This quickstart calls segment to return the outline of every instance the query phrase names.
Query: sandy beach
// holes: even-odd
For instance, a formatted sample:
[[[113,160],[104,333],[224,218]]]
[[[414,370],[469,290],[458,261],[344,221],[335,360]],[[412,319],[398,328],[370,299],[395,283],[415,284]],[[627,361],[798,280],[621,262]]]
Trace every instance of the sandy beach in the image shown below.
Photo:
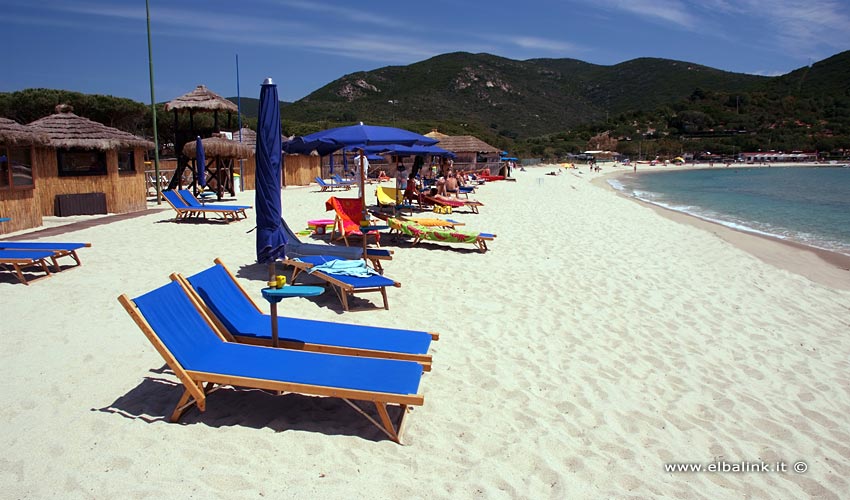
[[[8,273],[0,273],[0,358],[7,380],[0,401],[2,418],[0,484],[8,498],[349,498],[356,496],[430,498],[842,498],[850,488],[850,294],[846,269],[815,256],[805,263],[817,276],[799,274],[798,261],[768,260],[722,232],[660,215],[659,211],[616,194],[585,167],[556,176],[544,175],[558,167],[542,166],[515,173],[518,182],[489,182],[473,196],[484,203],[480,214],[452,213],[470,229],[498,234],[485,255],[467,246],[383,241],[396,252],[385,273],[403,285],[389,291],[389,308],[343,313],[335,295],[282,301],[280,313],[297,317],[440,332],[442,338],[433,345],[434,366],[419,386],[426,403],[409,414],[403,447],[395,444],[339,399],[224,389],[211,395],[206,412],[189,411],[177,425],[166,421],[182,391],[172,373],[116,299],[122,292],[134,297],[168,282],[168,273],[194,274],[221,257],[260,306],[266,268],[255,263],[254,213],[239,223],[174,223],[171,209],[153,209],[139,216],[86,227],[64,226],[67,232],[32,238],[92,243],[80,252],[83,265],[23,287]],[[327,197],[314,186],[283,189],[283,214],[293,227],[305,227],[307,219],[322,218]],[[671,472],[670,464],[742,464],[787,468],[784,472]],[[760,237],[763,252],[786,255],[783,244]],[[252,205],[254,193],[246,190],[237,201]],[[354,303],[363,306],[374,300],[368,295]]]

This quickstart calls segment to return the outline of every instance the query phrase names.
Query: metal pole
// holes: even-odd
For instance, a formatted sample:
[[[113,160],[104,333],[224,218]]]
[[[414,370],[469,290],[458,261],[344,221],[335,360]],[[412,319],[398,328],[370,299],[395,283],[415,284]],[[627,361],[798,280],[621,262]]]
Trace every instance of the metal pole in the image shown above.
[[[238,124],[239,130],[239,139],[240,145],[242,142],[242,133],[241,110],[241,100],[239,76],[239,63],[238,54],[236,54],[236,67],[237,89]],[[240,158],[239,162],[240,168],[240,192],[243,192],[245,189],[245,181],[243,168],[244,160]]]
[[[156,196],[158,205],[162,204],[161,197],[160,170],[158,148],[159,148],[158,141],[157,118],[156,111],[154,85],[154,77],[151,42],[149,4],[149,0],[146,0],[147,41],[148,45],[149,65],[150,92],[151,96],[151,108],[153,124],[153,133],[155,146],[154,153],[155,180],[156,186]]]

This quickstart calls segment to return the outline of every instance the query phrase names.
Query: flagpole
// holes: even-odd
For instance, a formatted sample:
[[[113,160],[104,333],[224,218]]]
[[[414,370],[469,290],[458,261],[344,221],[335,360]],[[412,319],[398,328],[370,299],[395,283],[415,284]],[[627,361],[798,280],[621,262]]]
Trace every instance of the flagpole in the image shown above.
[[[151,98],[151,107],[153,126],[153,135],[155,147],[154,150],[154,157],[155,179],[157,204],[162,205],[161,197],[160,172],[157,121],[154,86],[154,74],[152,56],[149,7],[149,0],[146,0],[147,41],[148,45],[149,65],[150,92]]]
[[[242,132],[241,109],[240,78],[239,80],[239,63],[238,52],[236,56],[237,101],[238,113],[239,141],[242,144]],[[244,163],[244,159],[240,158],[239,162],[240,168],[240,192],[244,192],[245,188],[245,181],[243,169]]]

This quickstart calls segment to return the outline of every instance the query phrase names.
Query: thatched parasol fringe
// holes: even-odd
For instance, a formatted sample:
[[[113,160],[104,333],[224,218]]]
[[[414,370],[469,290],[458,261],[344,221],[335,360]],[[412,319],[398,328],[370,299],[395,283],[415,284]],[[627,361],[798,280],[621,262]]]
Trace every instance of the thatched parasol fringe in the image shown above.
[[[203,85],[198,85],[193,91],[176,98],[165,104],[165,111],[191,109],[195,110],[210,111],[223,110],[225,111],[238,112],[237,105],[208,89]]]

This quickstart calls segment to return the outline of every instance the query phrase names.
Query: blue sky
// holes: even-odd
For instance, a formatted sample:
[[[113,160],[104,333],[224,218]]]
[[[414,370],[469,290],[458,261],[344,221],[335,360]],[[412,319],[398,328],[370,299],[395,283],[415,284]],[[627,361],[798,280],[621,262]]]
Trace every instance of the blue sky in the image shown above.
[[[484,52],[514,59],[572,58],[606,66],[639,57],[660,57],[692,62],[730,71],[776,76],[850,49],[850,3],[846,0],[568,0],[481,1],[431,0],[427,2],[287,0],[150,0],[156,100],[166,101],[183,94],[202,83],[223,96],[237,95],[236,57],[238,53],[241,96],[257,97],[263,77],[274,77],[282,100],[296,100],[345,74],[392,65],[406,65],[451,51]],[[150,102],[144,0],[0,0],[4,43],[0,92],[42,87],[112,95]]]

